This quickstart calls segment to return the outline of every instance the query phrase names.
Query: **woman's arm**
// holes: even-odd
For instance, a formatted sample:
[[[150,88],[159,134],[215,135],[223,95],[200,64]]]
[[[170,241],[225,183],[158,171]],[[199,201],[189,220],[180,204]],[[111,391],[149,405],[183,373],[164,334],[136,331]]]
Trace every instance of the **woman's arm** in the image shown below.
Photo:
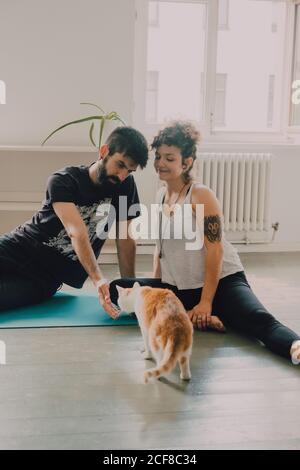
[[[212,304],[219,281],[222,267],[223,255],[222,232],[222,212],[218,201],[214,193],[208,188],[195,188],[192,195],[193,210],[196,211],[196,204],[204,204],[204,220],[200,226],[204,228],[204,242],[206,250],[205,269],[204,285],[202,291],[200,302],[193,310],[194,314],[192,319],[193,323],[197,323],[197,325],[204,329],[211,324]]]

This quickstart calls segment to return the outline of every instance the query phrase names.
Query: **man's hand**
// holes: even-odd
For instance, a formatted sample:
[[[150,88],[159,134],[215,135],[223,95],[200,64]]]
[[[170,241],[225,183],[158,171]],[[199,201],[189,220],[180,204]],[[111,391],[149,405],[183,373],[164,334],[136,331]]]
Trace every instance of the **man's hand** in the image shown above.
[[[106,279],[101,279],[101,280],[97,282],[96,286],[100,303],[104,309],[111,317],[111,318],[115,319],[118,317],[119,313],[113,306],[111,302],[109,288],[109,281]]]

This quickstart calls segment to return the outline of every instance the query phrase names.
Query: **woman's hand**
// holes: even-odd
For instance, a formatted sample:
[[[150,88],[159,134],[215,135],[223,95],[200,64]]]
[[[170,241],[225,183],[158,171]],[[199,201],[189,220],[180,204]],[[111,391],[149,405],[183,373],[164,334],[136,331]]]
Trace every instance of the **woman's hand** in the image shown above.
[[[191,310],[187,312],[187,313],[193,324],[197,328],[202,330],[206,330],[208,328],[216,330],[220,332],[225,332],[226,328],[218,316],[211,315],[212,311],[212,305],[207,302],[201,302]]]
[[[201,302],[192,309],[193,310],[188,311],[188,315],[192,322],[194,326],[195,326],[200,329],[205,330],[210,326],[211,322],[212,304],[209,302],[203,301],[199,301]]]

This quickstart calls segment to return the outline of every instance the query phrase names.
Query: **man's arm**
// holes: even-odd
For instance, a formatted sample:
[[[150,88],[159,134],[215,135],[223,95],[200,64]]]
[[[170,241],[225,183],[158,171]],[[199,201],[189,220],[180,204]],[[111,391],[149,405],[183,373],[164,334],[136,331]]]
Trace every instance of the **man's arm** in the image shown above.
[[[135,269],[136,247],[136,243],[134,239],[130,235],[130,227],[131,219],[126,221],[122,221],[117,223],[117,235],[116,242],[120,273],[122,277],[135,277]],[[118,238],[121,233],[126,235],[127,238]]]
[[[66,202],[56,202],[52,204],[55,212],[65,228],[70,239],[75,252],[76,253],[81,264],[84,268],[97,289],[100,301],[104,308],[112,317],[116,317],[116,312],[111,305],[108,284],[104,282],[100,287],[99,282],[104,280],[104,277],[99,267],[90,243],[87,228],[79,212],[74,203]]]

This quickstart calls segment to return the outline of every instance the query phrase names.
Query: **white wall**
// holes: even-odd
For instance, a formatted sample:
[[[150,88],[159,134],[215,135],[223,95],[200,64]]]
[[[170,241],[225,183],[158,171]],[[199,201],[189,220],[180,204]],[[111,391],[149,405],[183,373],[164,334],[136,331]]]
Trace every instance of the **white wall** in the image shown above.
[[[134,0],[128,0],[19,0],[5,1],[0,0],[0,79],[6,83],[6,105],[0,105],[0,145],[38,145],[55,127],[68,121],[95,113],[93,108],[80,106],[79,102],[88,101],[96,103],[108,110],[117,110],[130,124],[131,118],[133,94],[132,85],[134,26]],[[48,145],[88,145],[88,134],[84,126],[80,125],[65,131],[50,141]]]
[[[271,149],[275,156],[273,167],[272,180],[272,198],[271,203],[272,217],[272,221],[280,221],[280,228],[276,237],[276,241],[290,246],[294,244],[298,244],[298,249],[300,249],[300,218],[299,214],[300,194],[300,146],[291,146],[289,147],[280,147]]]

